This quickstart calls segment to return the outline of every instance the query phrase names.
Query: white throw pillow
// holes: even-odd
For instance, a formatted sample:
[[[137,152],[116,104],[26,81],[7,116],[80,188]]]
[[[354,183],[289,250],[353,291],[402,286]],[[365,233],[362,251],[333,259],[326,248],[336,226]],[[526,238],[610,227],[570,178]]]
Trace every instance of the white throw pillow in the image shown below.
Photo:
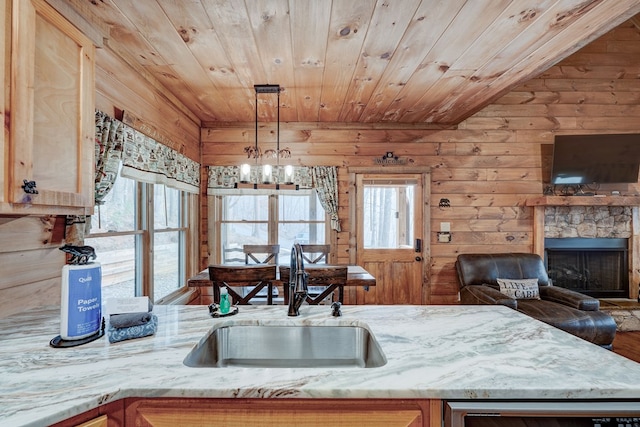
[[[500,288],[500,292],[514,299],[540,299],[538,283],[538,279],[502,279],[498,278],[497,281]]]

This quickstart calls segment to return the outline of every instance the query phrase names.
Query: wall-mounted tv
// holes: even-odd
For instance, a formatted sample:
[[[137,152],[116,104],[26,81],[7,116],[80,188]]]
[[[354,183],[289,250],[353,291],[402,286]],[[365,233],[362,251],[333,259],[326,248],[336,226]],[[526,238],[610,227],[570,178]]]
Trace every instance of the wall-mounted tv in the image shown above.
[[[640,166],[640,134],[605,134],[601,135],[559,135],[555,137],[553,153],[551,176],[551,183],[557,185],[580,185],[618,183],[637,183]]]

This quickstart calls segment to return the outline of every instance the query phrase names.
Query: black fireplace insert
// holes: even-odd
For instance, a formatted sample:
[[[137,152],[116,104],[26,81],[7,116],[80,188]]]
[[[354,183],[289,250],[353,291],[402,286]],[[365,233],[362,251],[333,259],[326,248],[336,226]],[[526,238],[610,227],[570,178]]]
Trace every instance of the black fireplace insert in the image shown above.
[[[629,286],[628,257],[628,239],[624,238],[545,238],[545,262],[549,276],[554,285],[570,289],[596,298],[628,298]]]

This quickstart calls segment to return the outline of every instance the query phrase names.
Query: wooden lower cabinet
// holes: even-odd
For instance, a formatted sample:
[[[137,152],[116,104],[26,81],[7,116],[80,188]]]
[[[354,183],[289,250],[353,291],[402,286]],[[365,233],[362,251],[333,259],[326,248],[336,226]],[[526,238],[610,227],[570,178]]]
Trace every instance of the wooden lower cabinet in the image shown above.
[[[337,399],[189,399],[125,399],[126,426],[147,427],[168,427],[223,426],[228,427],[261,426],[293,426],[300,427],[323,426],[377,426],[392,427],[396,426],[427,427],[441,426],[441,404],[440,400]]]
[[[124,408],[124,400],[119,400],[101,406],[73,417],[61,422],[52,425],[51,427],[125,427],[124,417],[125,419]]]

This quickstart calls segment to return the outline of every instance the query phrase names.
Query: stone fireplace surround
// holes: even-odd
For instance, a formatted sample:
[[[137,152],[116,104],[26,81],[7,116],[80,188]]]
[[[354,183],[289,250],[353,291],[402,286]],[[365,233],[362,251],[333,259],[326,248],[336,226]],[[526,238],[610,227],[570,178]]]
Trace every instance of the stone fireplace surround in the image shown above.
[[[622,243],[624,252],[628,249],[628,240],[631,236],[632,207],[628,206],[546,206],[544,210],[544,227],[545,249],[557,249],[564,246],[562,242],[569,246],[573,246],[576,250],[594,248],[606,248],[610,242],[616,242],[616,246]],[[621,275],[624,282],[624,291],[624,295],[617,295],[616,297],[625,297],[627,293],[626,289],[628,277],[627,270],[628,257],[623,253],[624,258],[620,267],[625,270],[610,271],[611,275]],[[555,247],[549,246],[548,242],[556,242]],[[609,291],[609,297],[614,296],[615,291]],[[575,273],[582,273],[576,269]]]
[[[628,300],[622,301],[621,305],[611,304],[604,304],[602,309],[608,312],[615,318],[619,331],[640,330],[640,308],[635,302],[638,298],[640,279],[640,221],[639,217],[640,197],[634,196],[612,196],[600,197],[578,196],[542,196],[526,200],[526,205],[534,208],[534,252],[544,258],[544,238],[590,237],[613,238],[627,238],[629,243],[629,293]],[[630,309],[624,305],[629,303],[633,304]]]

